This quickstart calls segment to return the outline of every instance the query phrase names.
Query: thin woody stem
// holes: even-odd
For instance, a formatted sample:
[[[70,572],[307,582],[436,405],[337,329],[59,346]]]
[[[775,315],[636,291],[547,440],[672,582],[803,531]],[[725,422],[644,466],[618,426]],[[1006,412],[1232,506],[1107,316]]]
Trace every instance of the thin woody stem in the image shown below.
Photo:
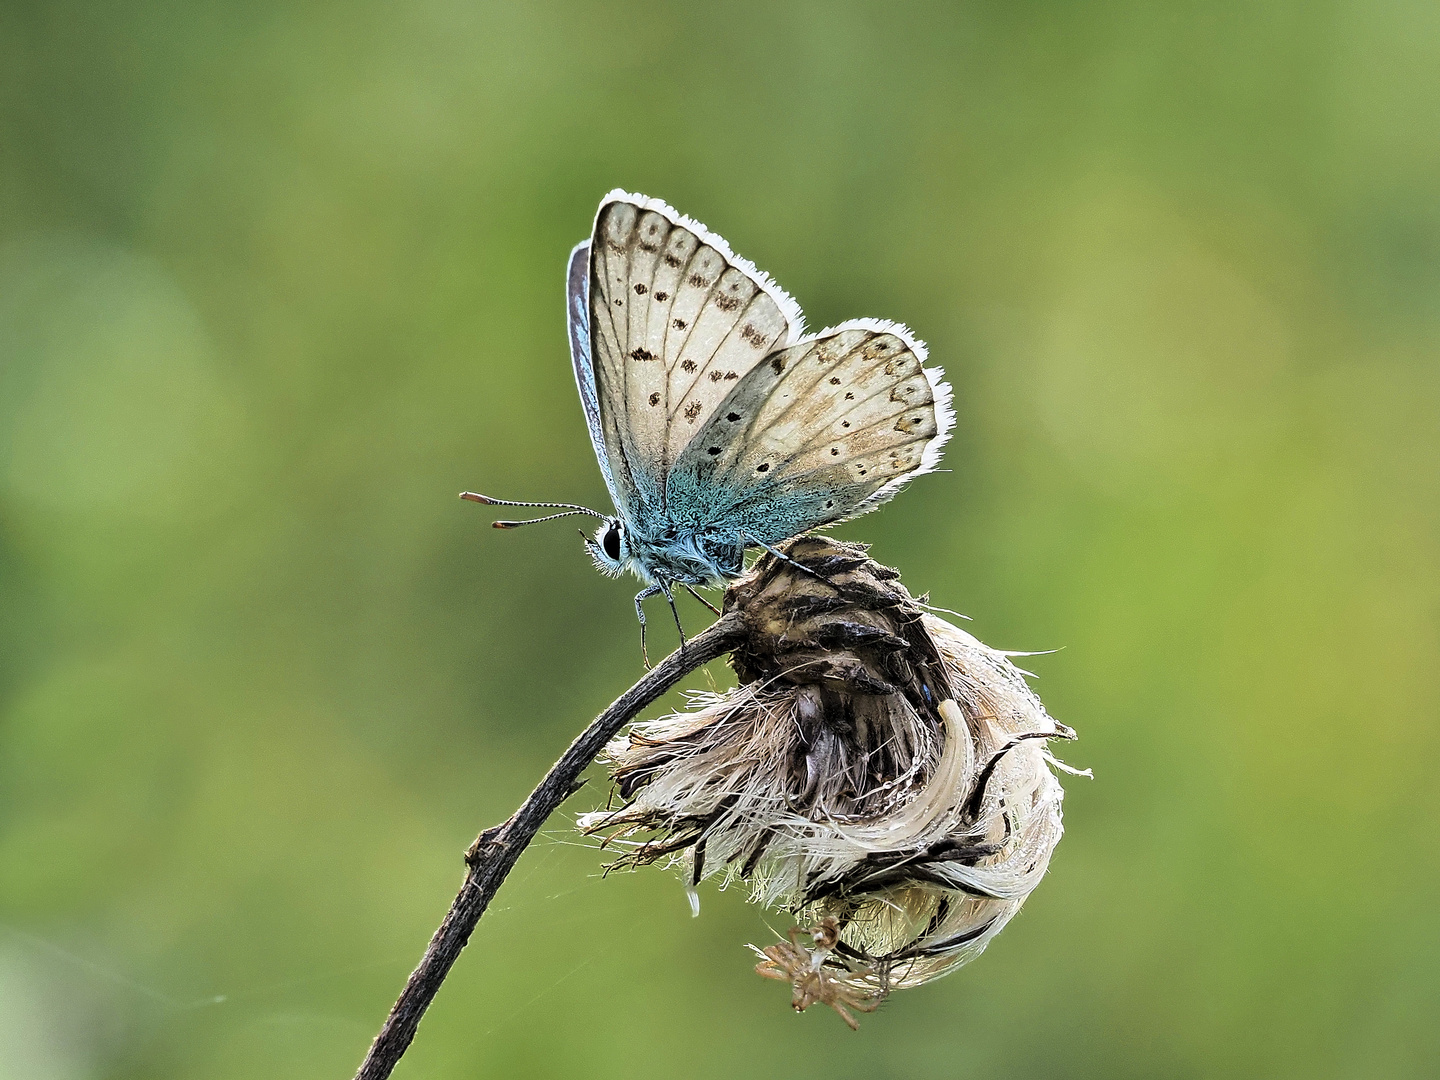
[[[745,631],[741,617],[732,611],[657,665],[605,710],[576,739],[508,821],[482,832],[464,855],[469,869],[461,889],[371,1046],[354,1080],[386,1080],[410,1044],[420,1021],[494,895],[547,818],[579,787],[579,776],[601,750],[631,720],[693,670],[730,651],[744,639]]]

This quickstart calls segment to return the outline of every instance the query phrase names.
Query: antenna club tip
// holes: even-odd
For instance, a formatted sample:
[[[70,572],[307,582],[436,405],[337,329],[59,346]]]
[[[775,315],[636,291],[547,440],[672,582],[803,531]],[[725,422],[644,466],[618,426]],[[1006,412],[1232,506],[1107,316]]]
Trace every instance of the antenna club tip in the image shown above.
[[[464,491],[459,494],[460,499],[488,505],[492,504],[491,500],[485,496],[474,492]]]
[[[492,528],[504,530],[514,528],[520,523],[512,521],[502,521],[492,521]]]

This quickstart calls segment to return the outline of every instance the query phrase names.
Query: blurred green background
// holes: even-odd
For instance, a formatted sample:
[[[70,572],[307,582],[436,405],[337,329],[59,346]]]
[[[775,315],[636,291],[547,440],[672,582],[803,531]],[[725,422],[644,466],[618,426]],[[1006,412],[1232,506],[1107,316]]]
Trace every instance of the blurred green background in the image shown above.
[[[419,1078],[1422,1077],[1440,1060],[1440,805],[1433,776],[1440,739],[1440,8],[1430,1],[860,4],[6,2],[0,5],[0,1078],[348,1078],[453,894],[469,839],[508,813],[583,723],[641,673],[629,584],[596,576],[568,523],[505,536],[457,491],[605,503],[569,370],[561,289],[565,257],[612,186],[654,194],[708,223],[795,294],[815,327],[869,314],[913,325],[955,384],[959,426],[942,473],[845,530],[998,648],[1061,650],[1030,662],[1049,708],[1083,737],[1065,755],[1097,779],[1066,779],[1068,836],[1029,906],[978,963],[930,987],[898,994],[854,1036],[822,1009],[797,1017],[741,947],[790,923],[709,888],[693,921],[677,879],[658,870],[599,879],[602,858],[566,829],[606,788],[588,786],[525,857],[451,977],[398,1076]]]

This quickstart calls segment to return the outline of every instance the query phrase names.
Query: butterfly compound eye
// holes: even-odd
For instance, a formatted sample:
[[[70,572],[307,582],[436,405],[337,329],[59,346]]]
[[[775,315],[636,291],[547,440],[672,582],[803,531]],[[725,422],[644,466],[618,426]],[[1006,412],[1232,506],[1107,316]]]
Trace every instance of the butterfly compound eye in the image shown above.
[[[610,522],[601,540],[603,551],[611,560],[620,561],[620,548],[621,530],[619,524],[615,522]]]

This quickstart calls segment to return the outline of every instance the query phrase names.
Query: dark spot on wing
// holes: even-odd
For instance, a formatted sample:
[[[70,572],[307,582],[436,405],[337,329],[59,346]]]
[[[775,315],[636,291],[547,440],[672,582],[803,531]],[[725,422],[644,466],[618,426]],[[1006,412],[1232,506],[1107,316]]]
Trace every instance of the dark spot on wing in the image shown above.
[[[770,364],[774,372],[778,374],[784,370],[785,362],[783,358],[778,355],[771,360]]]
[[[663,291],[658,291],[654,294],[656,300],[663,303],[669,299],[669,294]]]
[[[623,254],[626,250],[625,246],[619,242],[614,240],[607,240],[607,246],[612,253],[617,254]]]
[[[838,456],[840,451],[837,447],[832,447],[830,451],[832,456]]]
[[[849,428],[851,425],[849,421],[842,421],[842,427]]]
[[[638,246],[643,251],[647,253],[655,253],[658,249],[658,245],[642,241]]]
[[[681,260],[673,254],[667,253],[664,257],[664,261],[666,265],[672,268],[677,268],[681,265]]]
[[[854,400],[854,394],[848,391],[845,395],[845,400]]]
[[[735,380],[739,378],[738,374],[733,371],[727,371],[724,375],[725,381]]]
[[[702,409],[702,404],[698,401],[693,401],[686,406],[684,411],[684,415],[688,422],[694,423]]]
[[[762,473],[768,471],[770,467],[769,463],[762,463],[756,467],[756,471]]]
[[[688,281],[691,286],[699,288],[705,288],[709,286],[710,282],[706,280],[700,273],[691,274]]]
[[[741,333],[742,338],[748,341],[756,348],[763,348],[767,345],[767,340],[762,332],[749,323],[746,323],[743,327]]]
[[[614,300],[614,305],[618,307],[623,306],[623,300],[619,298]]]
[[[827,500],[826,504],[826,508],[832,508],[834,504],[833,505],[833,500]]]
[[[741,419],[741,415],[734,412],[729,412],[726,417],[727,421],[731,422],[735,422]]]
[[[718,383],[720,381],[724,378],[724,373],[720,371],[716,370],[709,373],[709,377],[710,381]]]
[[[682,362],[681,366],[682,370],[688,373],[693,373],[696,369],[697,366],[693,360],[687,359]]]
[[[650,395],[648,400],[650,405],[653,407],[659,405],[661,396],[658,392],[655,392]]]
[[[832,377],[829,379],[829,383],[836,386],[840,385],[841,381],[838,377]]]
[[[648,350],[637,346],[630,354],[631,359],[642,362],[656,360],[655,355]]]
[[[688,324],[683,320],[678,318],[672,319],[672,326],[678,330],[684,330]]]
[[[646,285],[642,283],[636,283],[633,287],[636,294],[642,296],[646,295],[648,289]]]
[[[731,311],[738,307],[740,302],[737,298],[730,296],[721,296],[715,298],[715,303],[718,308],[723,311]]]
[[[720,454],[722,448],[718,447],[710,447],[707,449],[707,453],[712,456],[716,456]]]

